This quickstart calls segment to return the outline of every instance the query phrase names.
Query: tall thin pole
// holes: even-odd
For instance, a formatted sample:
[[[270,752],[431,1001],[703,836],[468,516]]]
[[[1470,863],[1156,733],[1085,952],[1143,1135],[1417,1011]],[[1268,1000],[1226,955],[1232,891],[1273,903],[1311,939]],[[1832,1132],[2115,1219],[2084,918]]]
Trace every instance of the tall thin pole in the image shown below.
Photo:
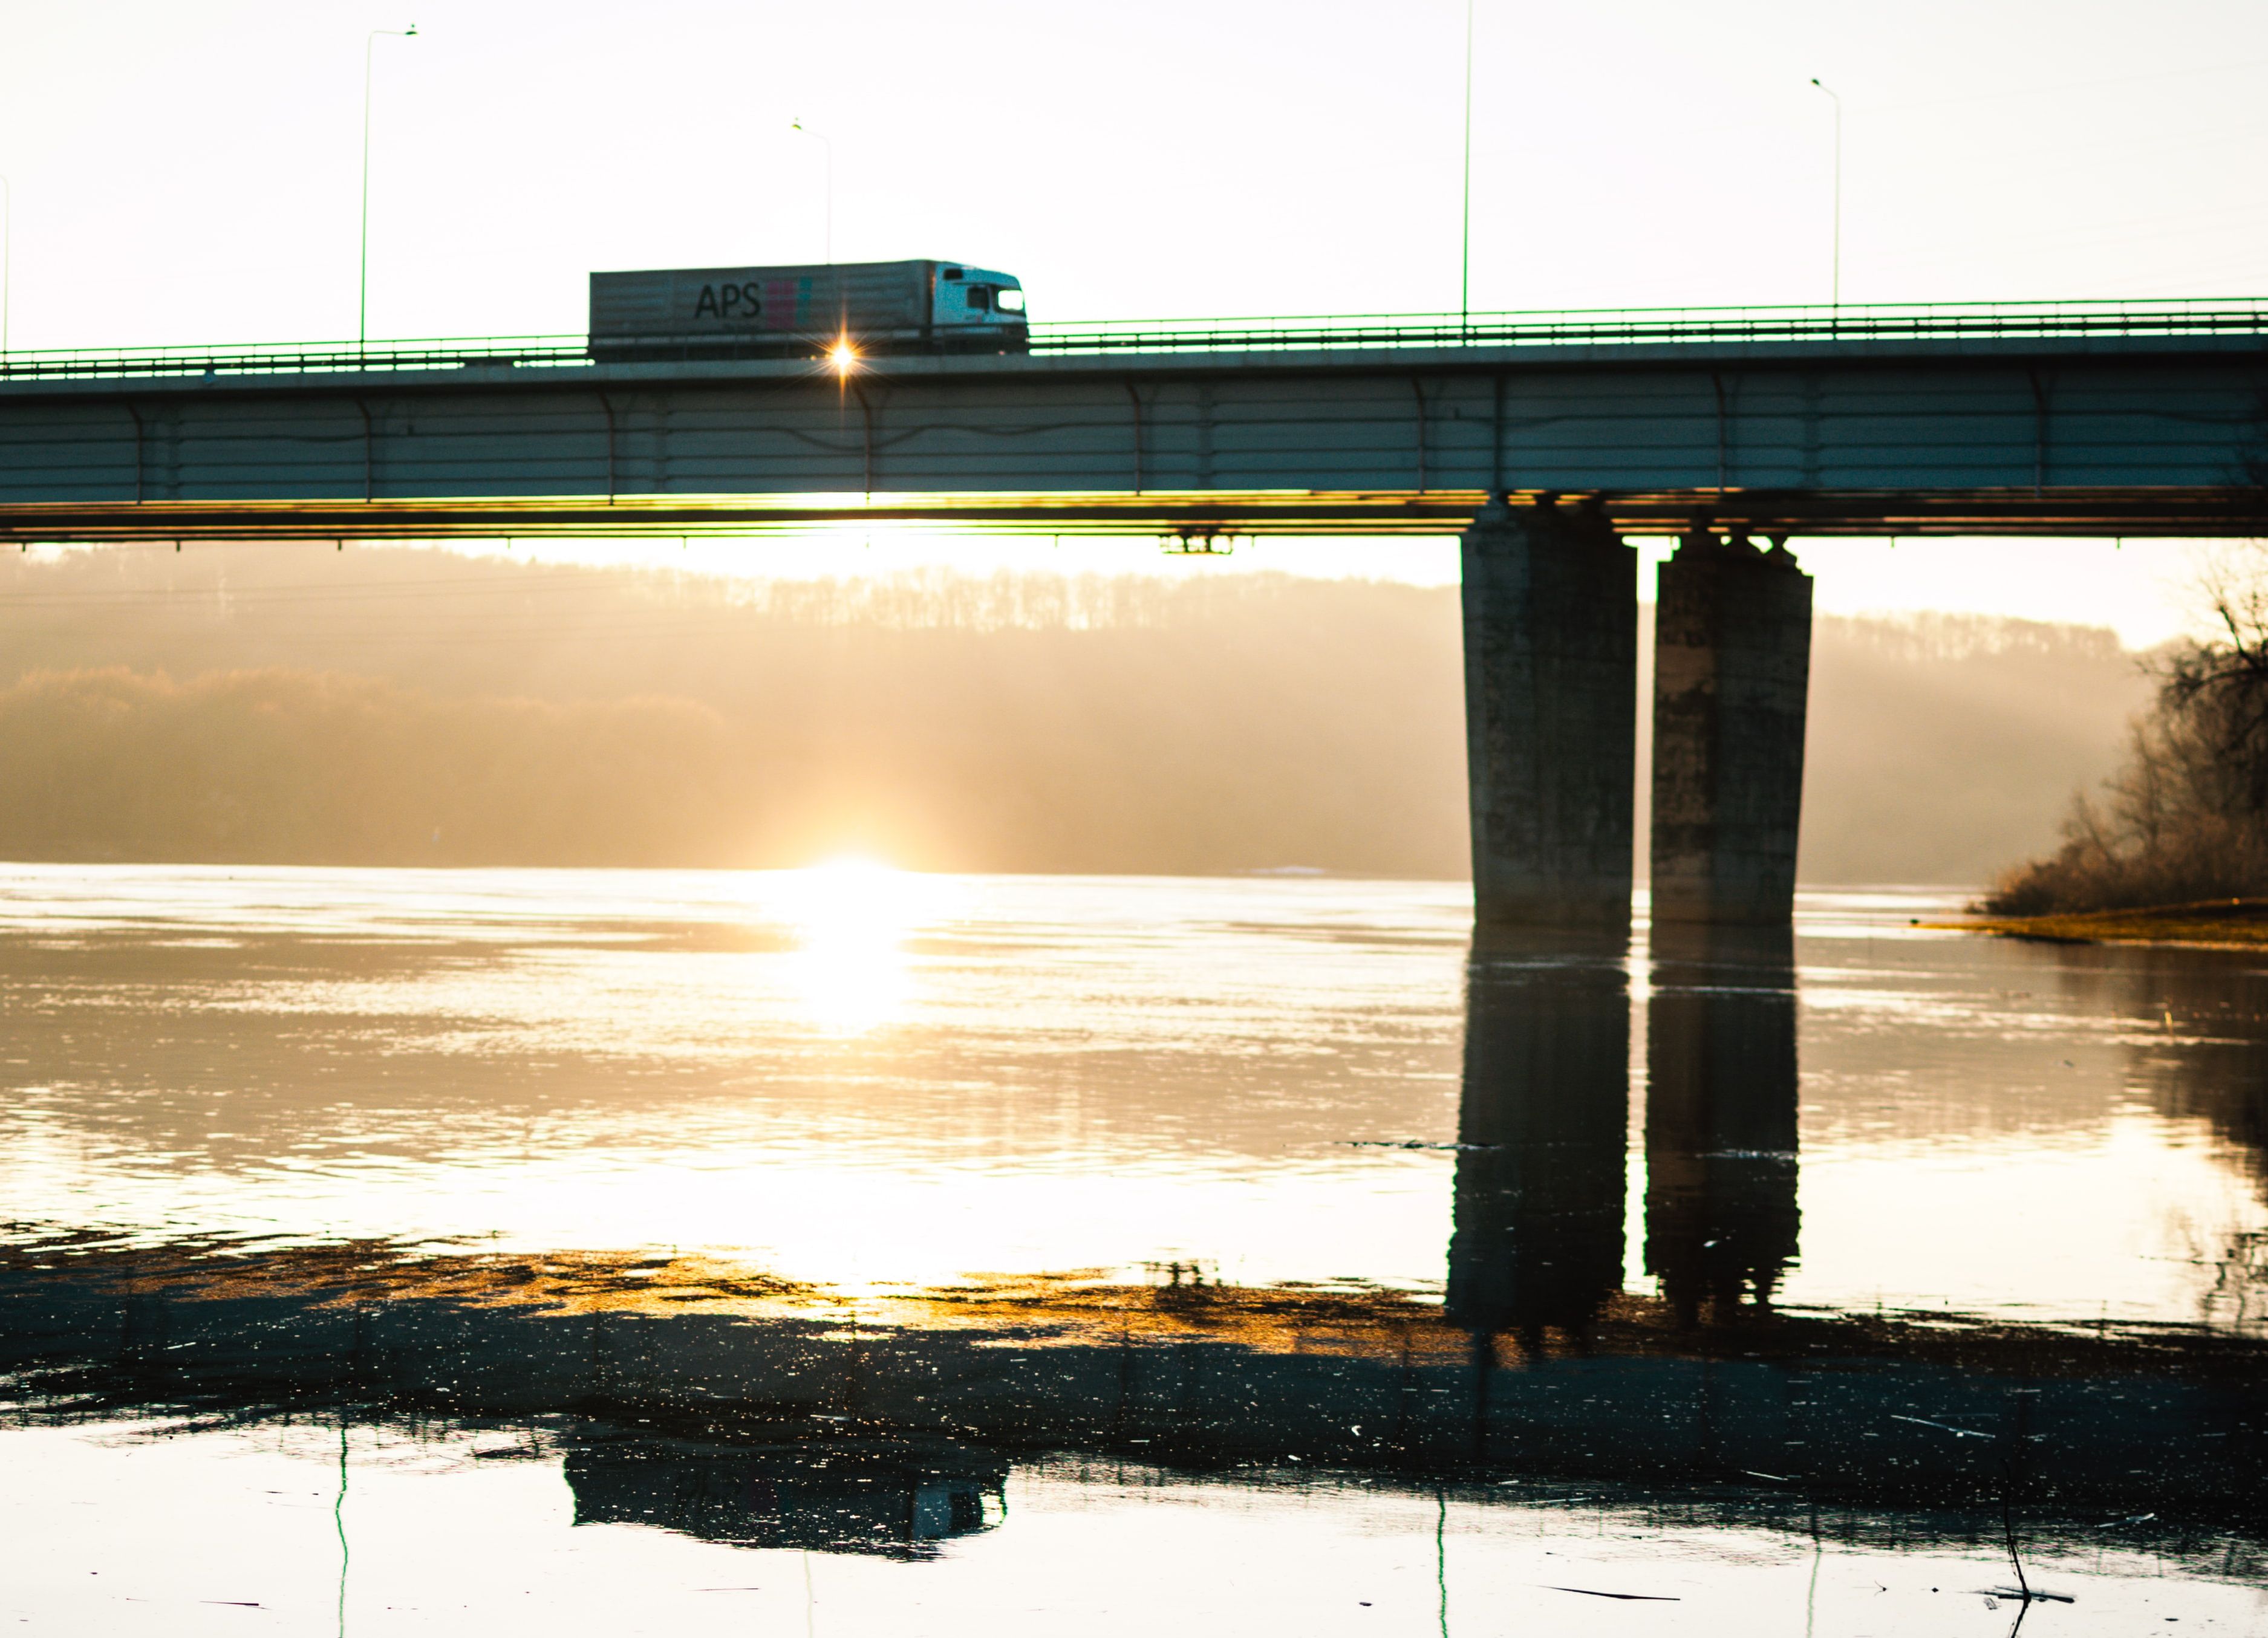
[[[8,176],[0,173],[0,356],[4,356],[9,350],[8,334],[10,298],[11,292],[12,188]]]
[[[831,139],[805,126],[799,116],[792,123],[792,129],[821,141],[824,149],[825,177],[825,251],[824,261],[832,266],[833,167]]]
[[[357,334],[358,351],[367,346],[367,304],[372,71],[375,40],[382,35],[405,38],[415,37],[416,30],[413,22],[406,31],[373,30],[367,35],[365,51],[365,84],[362,175],[360,275]]]
[[[1467,0],[1466,12],[1462,219],[1460,334],[1464,340],[1469,332],[1469,271],[1471,218],[1471,181],[1474,12],[1476,0]]]
[[[1842,107],[1838,94],[1815,77],[1809,82],[1831,99],[1834,112],[1830,297],[1831,306],[1839,307],[1840,229],[1841,209],[1843,126]]]

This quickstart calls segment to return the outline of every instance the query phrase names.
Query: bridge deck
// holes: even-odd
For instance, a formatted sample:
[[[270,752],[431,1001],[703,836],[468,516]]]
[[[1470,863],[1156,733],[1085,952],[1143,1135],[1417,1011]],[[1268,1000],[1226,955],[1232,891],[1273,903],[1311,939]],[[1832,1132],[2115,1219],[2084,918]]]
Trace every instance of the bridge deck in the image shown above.
[[[1043,330],[1028,356],[881,356],[842,378],[806,359],[708,359],[594,364],[576,341],[14,355],[0,366],[0,536],[28,540],[748,533],[904,522],[1067,534],[1442,533],[1460,528],[1488,492],[1599,494],[1625,530],[1675,528],[1698,510],[1759,531],[1822,533],[2247,534],[2268,532],[2268,311],[2242,304],[2143,304],[1983,311],[1839,309],[1705,315],[1488,315],[1445,335],[1440,321],[1286,321],[1246,328]]]

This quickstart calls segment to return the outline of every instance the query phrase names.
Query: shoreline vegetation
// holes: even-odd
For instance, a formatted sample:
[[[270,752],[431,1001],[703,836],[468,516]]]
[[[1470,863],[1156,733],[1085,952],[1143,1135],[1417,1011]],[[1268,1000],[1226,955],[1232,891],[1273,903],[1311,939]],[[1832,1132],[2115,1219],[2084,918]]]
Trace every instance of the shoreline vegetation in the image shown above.
[[[1964,926],[1989,933],[2060,941],[2268,944],[2268,542],[2251,542],[2224,555],[2204,581],[2218,635],[2171,645],[2145,663],[2155,697],[2131,723],[2122,763],[2095,794],[2075,795],[2054,852],[2004,872],[1975,904]]]
[[[2242,897],[2138,907],[2017,915],[1976,914],[1962,919],[1918,922],[1926,928],[2055,944],[2147,944],[2231,948],[2268,948],[2268,899]]]

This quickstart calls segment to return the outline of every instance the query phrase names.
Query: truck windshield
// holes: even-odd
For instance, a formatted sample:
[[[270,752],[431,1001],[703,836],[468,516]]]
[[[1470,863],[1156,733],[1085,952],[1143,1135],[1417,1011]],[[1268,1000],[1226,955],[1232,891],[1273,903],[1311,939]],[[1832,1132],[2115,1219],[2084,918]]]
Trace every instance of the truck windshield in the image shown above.
[[[1021,313],[1025,309],[1024,293],[1018,288],[1002,288],[996,293],[995,300],[998,309],[1002,312]]]

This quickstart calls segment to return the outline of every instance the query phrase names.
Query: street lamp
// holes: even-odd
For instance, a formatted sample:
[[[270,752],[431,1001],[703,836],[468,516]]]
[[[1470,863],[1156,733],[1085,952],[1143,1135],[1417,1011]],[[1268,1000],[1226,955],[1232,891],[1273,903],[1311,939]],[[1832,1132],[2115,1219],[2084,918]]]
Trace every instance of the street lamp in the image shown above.
[[[1466,10],[1462,182],[1462,220],[1460,341],[1469,338],[1469,280],[1471,150],[1474,17],[1475,0],[1467,0]]]
[[[1831,305],[1839,308],[1840,210],[1842,169],[1842,107],[1838,94],[1814,77],[1809,83],[1830,98],[1834,107],[1831,280]]]
[[[799,116],[791,122],[792,130],[821,141],[825,151],[825,261],[832,266],[833,165],[831,139],[806,127]]]
[[[414,22],[404,31],[371,30],[365,42],[365,84],[362,182],[360,286],[358,305],[358,351],[366,347],[371,132],[372,68],[375,40],[382,35],[403,38],[415,37],[417,32]]]

